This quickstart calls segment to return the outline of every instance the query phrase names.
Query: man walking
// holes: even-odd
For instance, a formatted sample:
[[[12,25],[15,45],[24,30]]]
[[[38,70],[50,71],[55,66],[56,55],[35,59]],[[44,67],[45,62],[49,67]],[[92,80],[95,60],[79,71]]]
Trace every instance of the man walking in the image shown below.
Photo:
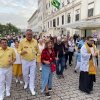
[[[59,36],[57,39],[57,43],[54,44],[54,48],[56,56],[56,61],[57,59],[56,63],[57,67],[56,65],[56,73],[59,79],[60,77],[64,78],[63,71],[64,73],[65,63],[65,47],[63,43],[61,42],[61,38]]]
[[[37,43],[37,41],[31,37],[33,36],[32,31],[31,29],[27,29],[29,30],[26,30],[26,38],[22,40],[20,44],[19,43],[19,47],[18,51],[22,57],[22,69],[24,82],[25,82],[24,88],[25,90],[28,86],[29,84],[29,88],[33,96],[34,95],[35,95],[34,87],[35,89],[34,83],[35,79],[36,67],[36,57],[37,51],[39,51]],[[29,73],[30,75],[30,80],[29,77]]]
[[[3,100],[4,98],[5,93],[4,95],[5,92],[6,94],[6,96],[10,96],[10,91],[12,79],[12,65],[15,61],[16,57],[16,55],[13,49],[7,46],[7,40],[5,39],[1,39],[1,43],[0,54],[0,100]]]
[[[79,87],[80,90],[89,94],[91,93],[92,90],[93,92],[93,83],[94,83],[96,79],[95,78],[96,72],[96,68],[95,59],[97,55],[97,53],[95,47],[93,43],[93,38],[89,36],[88,38],[87,36],[87,42],[82,46],[81,51],[81,61],[80,72]]]

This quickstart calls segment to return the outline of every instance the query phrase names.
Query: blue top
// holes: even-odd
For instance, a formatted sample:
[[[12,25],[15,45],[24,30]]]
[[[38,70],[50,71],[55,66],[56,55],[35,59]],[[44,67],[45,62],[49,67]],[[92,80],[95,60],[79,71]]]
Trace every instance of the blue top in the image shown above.
[[[80,40],[78,44],[78,47],[80,48],[86,43],[82,40]]]
[[[81,54],[82,53],[78,52],[76,54],[76,61],[81,62]]]

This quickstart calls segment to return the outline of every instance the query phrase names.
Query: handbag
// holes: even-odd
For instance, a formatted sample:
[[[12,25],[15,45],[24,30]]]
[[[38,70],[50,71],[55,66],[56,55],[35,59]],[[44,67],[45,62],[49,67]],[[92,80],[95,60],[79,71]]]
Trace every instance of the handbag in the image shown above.
[[[55,72],[56,70],[56,65],[57,64],[53,63],[51,65],[51,72]]]

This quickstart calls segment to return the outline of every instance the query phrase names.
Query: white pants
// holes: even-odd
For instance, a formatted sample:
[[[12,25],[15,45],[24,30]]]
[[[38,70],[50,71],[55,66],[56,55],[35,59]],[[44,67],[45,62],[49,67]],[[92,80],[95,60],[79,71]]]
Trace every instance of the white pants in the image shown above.
[[[82,63],[77,61],[77,63],[75,69],[76,70],[80,69],[81,64]]]
[[[22,59],[22,67],[23,77],[25,84],[29,85],[27,84],[29,84],[30,91],[31,90],[35,91],[34,90],[35,86],[34,85],[35,81],[36,69],[36,60],[31,61],[27,61]],[[30,80],[29,77],[29,73],[30,75]]]
[[[11,85],[12,79],[12,67],[8,67],[10,68],[0,68],[0,97],[4,97],[4,92],[7,91],[5,92],[9,91],[10,92]]]

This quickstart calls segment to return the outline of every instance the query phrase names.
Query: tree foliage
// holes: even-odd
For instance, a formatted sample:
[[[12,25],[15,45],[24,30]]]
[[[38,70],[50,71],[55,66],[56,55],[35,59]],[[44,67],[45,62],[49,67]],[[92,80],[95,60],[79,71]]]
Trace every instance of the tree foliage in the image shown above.
[[[10,23],[8,23],[5,25],[0,24],[0,33],[2,36],[10,34],[20,34],[21,32],[21,30],[12,24]]]

